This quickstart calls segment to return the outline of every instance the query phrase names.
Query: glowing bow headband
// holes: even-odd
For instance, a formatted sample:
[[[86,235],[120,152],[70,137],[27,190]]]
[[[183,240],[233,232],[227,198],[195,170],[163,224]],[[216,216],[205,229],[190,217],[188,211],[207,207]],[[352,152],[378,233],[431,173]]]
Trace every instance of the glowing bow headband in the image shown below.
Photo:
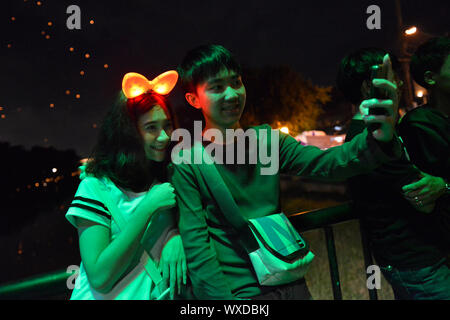
[[[122,89],[126,97],[129,99],[136,97],[151,90],[159,94],[164,95],[168,95],[175,86],[178,79],[178,73],[173,70],[165,72],[150,81],[147,78],[140,74],[132,72],[125,74],[122,83]]]

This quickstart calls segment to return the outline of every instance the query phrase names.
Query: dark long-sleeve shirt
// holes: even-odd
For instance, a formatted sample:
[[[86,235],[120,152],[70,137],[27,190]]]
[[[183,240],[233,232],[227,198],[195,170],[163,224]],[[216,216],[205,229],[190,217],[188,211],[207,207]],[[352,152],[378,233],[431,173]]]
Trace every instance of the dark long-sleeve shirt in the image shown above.
[[[410,111],[402,118],[398,127],[398,131],[402,138],[412,162],[423,171],[432,175],[443,178],[450,182],[450,121],[448,116],[430,106],[421,106]],[[440,232],[446,234],[447,253],[450,248],[450,194],[447,192],[436,201],[436,207],[432,214],[439,220],[439,228]]]
[[[403,153],[400,158],[384,164],[371,172],[353,177],[348,182],[349,187],[355,207],[368,234],[375,258],[380,265],[390,265],[403,269],[416,269],[431,265],[444,257],[442,238],[438,231],[439,223],[435,216],[417,211],[402,195],[402,186],[411,183],[420,179],[419,170],[410,162]],[[366,127],[362,120],[352,120],[345,141],[350,141]]]
[[[450,122],[448,117],[439,111],[428,106],[421,106],[406,113],[398,125],[398,131],[403,140],[412,162],[423,171],[432,175],[450,179]]]
[[[200,299],[230,299],[256,296],[268,289],[259,286],[248,256],[237,240],[238,236],[231,226],[226,222],[197,165],[183,163],[175,166],[172,181],[176,191],[180,216],[179,227],[185,248],[190,276],[196,297]],[[286,173],[323,180],[334,181],[344,180],[356,174],[371,171],[381,163],[390,160],[370,134],[365,131],[351,142],[325,151],[313,146],[304,146],[288,135],[280,133],[278,141],[279,155],[276,159],[279,163],[279,170],[273,175],[262,175],[260,170],[264,167],[259,158],[256,164],[215,164],[218,170],[239,208],[242,215],[246,218],[254,218],[280,212],[279,189],[280,178],[278,173]],[[269,125],[254,127],[258,133],[258,141],[260,141],[260,130],[271,130]],[[395,154],[399,154],[400,147],[393,142]],[[271,151],[271,137],[264,146]]]

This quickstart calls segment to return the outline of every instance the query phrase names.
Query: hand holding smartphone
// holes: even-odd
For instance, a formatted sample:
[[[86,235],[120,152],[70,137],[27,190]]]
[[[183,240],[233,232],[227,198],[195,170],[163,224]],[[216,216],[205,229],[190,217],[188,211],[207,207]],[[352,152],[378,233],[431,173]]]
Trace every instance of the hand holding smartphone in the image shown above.
[[[369,88],[369,99],[363,101],[360,106],[360,110],[364,120],[369,130],[376,139],[382,141],[390,141],[393,136],[397,116],[398,100],[397,87],[394,81],[394,75],[391,62],[388,54],[386,54],[383,59],[383,64],[372,66],[370,71]]]
[[[374,85],[373,82],[374,79],[386,79],[386,71],[382,64],[378,65],[374,65],[371,67],[370,84],[370,91],[369,95],[371,99],[375,99],[384,100],[389,99],[389,95],[387,93],[385,89],[379,88]],[[369,115],[387,115],[385,108],[377,107],[369,108]]]

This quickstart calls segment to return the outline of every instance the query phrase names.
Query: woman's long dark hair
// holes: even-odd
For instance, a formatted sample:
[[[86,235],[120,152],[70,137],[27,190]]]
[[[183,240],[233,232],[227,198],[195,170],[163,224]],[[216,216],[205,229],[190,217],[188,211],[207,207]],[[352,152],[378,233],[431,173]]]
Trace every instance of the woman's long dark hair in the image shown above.
[[[148,190],[154,180],[167,181],[166,170],[169,158],[166,154],[164,162],[157,162],[147,159],[143,145],[143,140],[140,135],[138,130],[137,123],[139,116],[147,112],[157,105],[161,107],[172,122],[173,126],[176,126],[176,122],[173,116],[172,110],[166,98],[153,92],[141,94],[141,95],[132,99],[127,99],[122,93],[105,117],[100,128],[98,139],[86,168],[86,172],[99,178],[103,177],[107,177],[120,187],[137,192]]]

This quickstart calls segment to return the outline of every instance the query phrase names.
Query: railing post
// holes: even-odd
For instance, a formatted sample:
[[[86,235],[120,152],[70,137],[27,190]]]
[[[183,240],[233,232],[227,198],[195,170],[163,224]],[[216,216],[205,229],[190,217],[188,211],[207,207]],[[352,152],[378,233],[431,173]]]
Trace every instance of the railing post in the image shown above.
[[[326,243],[328,254],[330,270],[334,300],[342,300],[342,294],[340,284],[339,274],[337,260],[333,231],[331,226],[325,226],[324,228],[326,240]]]
[[[363,223],[359,220],[360,227],[360,231],[362,246],[366,271],[368,267],[368,266],[373,265],[372,253],[370,248],[369,243]],[[377,292],[377,288],[369,289],[368,287],[369,296],[370,300],[378,300]],[[367,278],[370,276],[366,274]]]

